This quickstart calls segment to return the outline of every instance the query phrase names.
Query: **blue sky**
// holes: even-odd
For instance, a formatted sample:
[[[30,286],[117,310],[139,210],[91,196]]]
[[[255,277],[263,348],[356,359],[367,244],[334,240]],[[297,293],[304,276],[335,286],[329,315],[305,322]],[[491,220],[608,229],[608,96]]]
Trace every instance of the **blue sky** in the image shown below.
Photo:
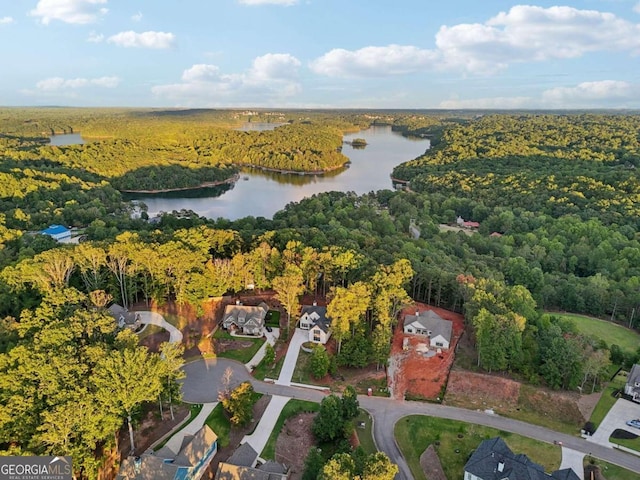
[[[442,3],[421,0],[113,0],[1,0],[0,5],[0,35],[2,67],[0,74],[0,105],[21,106],[39,105],[186,107],[399,108],[640,108],[640,0],[596,0],[522,3],[493,0],[450,0]]]

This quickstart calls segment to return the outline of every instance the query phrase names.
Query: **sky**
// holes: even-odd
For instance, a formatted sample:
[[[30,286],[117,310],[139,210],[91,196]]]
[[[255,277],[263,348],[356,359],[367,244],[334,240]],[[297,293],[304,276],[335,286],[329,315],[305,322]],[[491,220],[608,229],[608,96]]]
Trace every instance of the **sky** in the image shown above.
[[[558,109],[585,108],[640,108],[640,0],[567,0],[563,2],[535,0],[528,4],[498,0],[452,0],[436,2],[421,0],[61,0],[0,0],[0,106],[64,106],[261,108]]]

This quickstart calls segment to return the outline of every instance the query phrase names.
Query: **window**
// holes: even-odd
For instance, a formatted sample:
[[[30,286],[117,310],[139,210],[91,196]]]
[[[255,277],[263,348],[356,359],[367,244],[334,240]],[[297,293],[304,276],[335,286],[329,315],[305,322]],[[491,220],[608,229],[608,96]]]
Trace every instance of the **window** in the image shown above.
[[[317,343],[320,343],[321,341],[321,336],[319,331],[318,330],[314,330],[313,335],[313,341]]]
[[[438,347],[444,347],[444,346],[443,342],[439,341],[435,342],[435,345]]]

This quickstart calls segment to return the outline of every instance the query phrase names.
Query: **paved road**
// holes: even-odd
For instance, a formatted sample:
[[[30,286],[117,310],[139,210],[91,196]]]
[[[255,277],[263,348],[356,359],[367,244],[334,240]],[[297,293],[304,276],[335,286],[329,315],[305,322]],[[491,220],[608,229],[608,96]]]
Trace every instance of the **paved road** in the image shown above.
[[[417,414],[462,421],[492,427],[549,443],[556,441],[562,441],[565,447],[618,465],[640,474],[640,457],[590,442],[578,437],[560,433],[538,426],[496,415],[453,407],[417,402],[393,400],[388,398],[359,396],[360,406],[370,412],[374,420],[374,438],[379,449],[387,454],[394,463],[398,464],[400,472],[396,477],[397,480],[412,480],[413,477],[395,442],[393,433],[396,423],[405,416]],[[228,367],[233,371],[232,385],[238,384],[245,380],[250,380],[258,392],[268,394],[319,402],[325,397],[326,393],[315,390],[265,383],[251,378],[243,365],[234,361],[220,358],[216,359],[202,360],[185,365],[187,375],[183,385],[183,394],[186,401],[202,403],[216,401],[224,370]]]

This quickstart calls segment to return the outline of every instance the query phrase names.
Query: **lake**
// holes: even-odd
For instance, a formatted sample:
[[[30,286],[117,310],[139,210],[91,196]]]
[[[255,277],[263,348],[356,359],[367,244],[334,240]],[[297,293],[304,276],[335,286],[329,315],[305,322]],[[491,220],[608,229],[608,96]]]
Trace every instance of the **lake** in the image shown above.
[[[355,149],[349,144],[343,144],[343,153],[351,160],[350,167],[322,175],[286,175],[247,169],[242,170],[238,182],[232,186],[203,189],[187,192],[175,192],[168,194],[145,195],[133,194],[127,195],[126,199],[144,202],[148,208],[148,213],[151,218],[161,212],[179,211],[183,209],[191,210],[202,216],[213,219],[221,217],[233,220],[248,216],[272,218],[273,214],[291,202],[297,202],[314,194],[331,191],[352,191],[358,194],[364,194],[373,191],[392,188],[390,175],[394,167],[401,163],[415,158],[423,154],[430,146],[429,139],[411,139],[392,131],[390,126],[373,126],[366,130],[344,136],[344,142],[350,141],[354,138],[363,138],[368,142],[365,149]],[[275,128],[276,124],[262,124],[261,129]]]
[[[62,146],[78,144],[83,144],[86,142],[82,138],[81,133],[74,133],[70,134],[64,134],[54,135],[50,136],[50,146]]]

